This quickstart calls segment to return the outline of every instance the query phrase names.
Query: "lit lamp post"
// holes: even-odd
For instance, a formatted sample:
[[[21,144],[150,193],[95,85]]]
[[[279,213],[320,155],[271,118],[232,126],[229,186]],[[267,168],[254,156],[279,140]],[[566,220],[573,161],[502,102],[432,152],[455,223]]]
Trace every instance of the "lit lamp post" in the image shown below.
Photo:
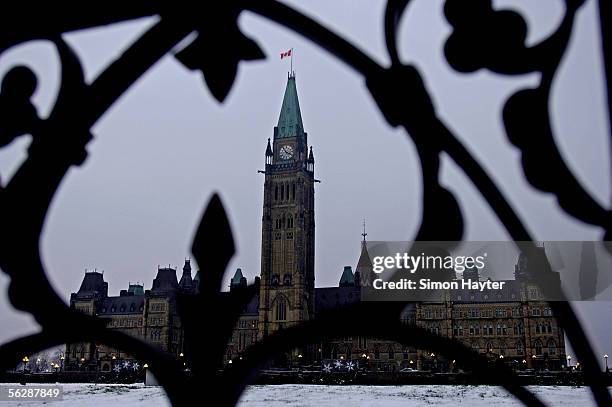
[[[567,359],[567,366],[570,371],[571,369],[571,357],[569,354],[566,359]]]
[[[25,374],[27,364],[29,361],[29,360],[28,356],[26,356],[22,358],[23,366],[23,373]]]
[[[607,354],[603,354],[605,355],[603,356],[605,361],[605,372],[608,373],[609,373],[608,360],[608,356]]]
[[[63,353],[60,357],[60,371],[63,371],[64,369],[64,363],[65,357]]]

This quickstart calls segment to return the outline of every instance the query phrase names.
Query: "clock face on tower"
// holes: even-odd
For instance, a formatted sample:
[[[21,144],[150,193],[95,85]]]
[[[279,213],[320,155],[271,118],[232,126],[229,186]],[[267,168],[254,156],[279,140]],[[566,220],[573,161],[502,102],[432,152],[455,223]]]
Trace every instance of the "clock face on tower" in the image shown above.
[[[281,147],[280,152],[279,154],[281,159],[286,160],[287,160],[293,157],[293,153],[294,153],[292,146],[288,145],[284,145],[286,146]]]

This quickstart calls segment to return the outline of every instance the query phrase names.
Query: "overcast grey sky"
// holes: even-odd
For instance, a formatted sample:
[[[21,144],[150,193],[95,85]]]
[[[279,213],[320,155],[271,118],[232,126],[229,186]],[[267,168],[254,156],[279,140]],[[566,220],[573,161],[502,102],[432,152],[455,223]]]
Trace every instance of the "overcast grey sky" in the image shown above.
[[[420,216],[420,170],[414,147],[403,131],[389,128],[366,90],[362,78],[310,42],[259,17],[245,13],[240,18],[240,27],[259,43],[268,56],[267,61],[241,64],[235,85],[224,105],[214,101],[198,74],[186,70],[168,54],[131,88],[94,127],[95,140],[87,147],[90,155],[84,166],[70,170],[50,210],[42,242],[44,261],[53,284],[68,302],[70,292],[77,290],[85,268],[103,269],[113,295],[133,281],[143,282],[148,289],[159,265],[181,266],[203,209],[212,191],[219,191],[231,218],[238,249],[226,279],[239,266],[250,280],[259,273],[260,231],[263,177],[256,172],[263,167],[266,141],[278,119],[289,63],[278,59],[278,53],[292,47],[303,121],[317,159],[316,175],[323,182],[316,185],[316,277],[318,286],[336,285],[343,266],[357,264],[362,219],[366,219],[371,240],[408,240],[414,235]],[[442,14],[443,0],[415,1],[402,23],[400,44],[402,59],[419,67],[441,116],[490,172],[539,240],[578,240],[601,239],[601,231],[566,217],[552,197],[532,189],[523,178],[517,150],[508,144],[501,125],[500,108],[507,97],[520,88],[537,84],[538,75],[502,77],[483,70],[466,76],[455,73],[443,59],[442,48],[450,29]],[[611,194],[608,127],[595,0],[589,0],[578,17],[571,45],[554,86],[552,107],[554,128],[565,159],[596,199],[608,207]],[[333,27],[381,63],[387,63],[382,26],[384,2],[369,0],[287,2]],[[94,77],[156,19],[152,18],[65,35],[82,59],[88,80]],[[444,158],[442,180],[458,197],[467,225],[466,240],[504,240],[509,238],[473,187],[453,163]],[[50,111],[58,86],[58,61],[51,45],[33,41],[0,56],[0,75],[16,63],[28,63],[40,77],[34,100],[43,117]],[[517,7],[529,24],[528,43],[538,42],[555,28],[563,14],[562,0],[530,1],[506,0],[493,2],[498,7]],[[612,302],[581,304],[580,309],[601,352],[610,352]],[[28,316],[12,311],[4,294],[0,298],[0,343],[37,329]],[[0,151],[0,174],[4,183],[24,158],[29,139],[25,136]],[[5,293],[9,278],[0,272],[0,288]]]

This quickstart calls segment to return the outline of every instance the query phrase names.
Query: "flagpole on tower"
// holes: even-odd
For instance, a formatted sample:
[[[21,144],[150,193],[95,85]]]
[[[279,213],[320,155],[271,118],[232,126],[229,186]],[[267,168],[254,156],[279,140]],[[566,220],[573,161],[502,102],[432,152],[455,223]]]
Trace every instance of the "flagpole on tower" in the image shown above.
[[[293,48],[291,48],[290,59],[290,72],[292,76],[293,74],[293,57],[294,51],[293,53]]]

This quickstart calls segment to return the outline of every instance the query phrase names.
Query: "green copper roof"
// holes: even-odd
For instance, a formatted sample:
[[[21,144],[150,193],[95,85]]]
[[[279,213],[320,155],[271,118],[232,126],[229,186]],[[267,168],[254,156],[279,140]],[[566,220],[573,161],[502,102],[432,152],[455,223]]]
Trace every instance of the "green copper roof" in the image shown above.
[[[241,280],[243,277],[241,270],[241,268],[237,268],[237,269],[232,279],[231,280],[231,284],[234,285],[239,285],[241,284]]]
[[[295,80],[295,76],[289,76],[287,82],[280,114],[275,134],[275,138],[303,137],[304,131],[299,103],[298,98]]]
[[[354,277],[351,266],[345,266],[340,280],[340,285],[353,285],[354,283]]]
[[[129,287],[128,292],[132,293],[135,295],[144,295],[144,288],[142,285],[136,284],[130,284]]]

